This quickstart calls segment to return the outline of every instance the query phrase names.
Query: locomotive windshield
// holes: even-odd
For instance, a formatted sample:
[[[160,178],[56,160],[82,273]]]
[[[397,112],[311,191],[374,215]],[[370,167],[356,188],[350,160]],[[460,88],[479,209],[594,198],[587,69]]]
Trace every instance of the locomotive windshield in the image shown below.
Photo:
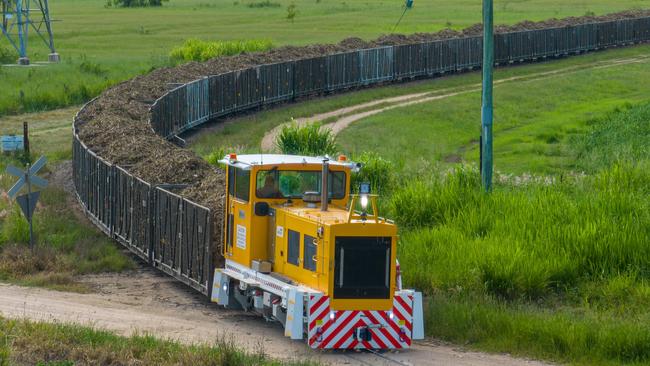
[[[335,259],[334,298],[343,299],[390,299],[391,253],[391,237],[337,237],[335,241]]]
[[[258,198],[292,198],[297,199],[302,198],[305,192],[321,192],[321,171],[311,171],[283,170],[273,169],[269,170],[258,171],[256,179],[256,194]],[[328,187],[329,187],[329,197],[333,199],[342,199],[345,197],[346,185],[346,176],[345,172],[339,171],[330,171]]]

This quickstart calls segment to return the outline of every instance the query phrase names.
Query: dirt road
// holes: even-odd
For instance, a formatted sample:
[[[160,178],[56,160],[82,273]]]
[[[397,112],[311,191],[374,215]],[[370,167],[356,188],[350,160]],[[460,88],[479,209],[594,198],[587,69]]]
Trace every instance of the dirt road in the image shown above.
[[[327,112],[307,117],[294,119],[294,123],[301,127],[316,121],[330,120],[322,128],[331,130],[336,135],[353,123],[362,119],[397,108],[444,99],[472,92],[480,92],[482,84],[473,84],[428,92],[423,92],[380,99]],[[637,57],[608,60],[586,65],[569,66],[564,68],[501,79],[494,82],[495,86],[511,82],[523,82],[539,80],[562,76],[585,70],[591,70],[614,67],[635,63],[649,62],[649,56],[637,56]],[[275,142],[282,128],[290,122],[280,125],[267,132],[262,138],[261,147],[263,151],[273,151],[277,150]]]
[[[67,293],[35,288],[28,288],[4,284],[0,284],[0,314],[6,317],[59,322],[69,322],[111,330],[123,335],[129,335],[135,332],[152,334],[162,338],[175,339],[186,343],[211,342],[220,337],[234,340],[238,345],[254,350],[262,349],[270,356],[283,359],[291,358],[310,359],[333,365],[354,365],[358,364],[391,365],[397,363],[368,353],[315,352],[309,349],[305,344],[285,338],[281,327],[277,324],[267,322],[255,315],[221,308],[209,303],[203,296],[188,289],[174,280],[148,267],[121,274],[108,274],[85,277],[81,280],[94,288],[95,292],[88,294]],[[514,359],[504,355],[489,355],[480,353],[459,351],[451,347],[428,342],[419,344],[410,350],[397,353],[385,353],[384,356],[407,365],[475,365],[479,366],[496,365],[503,366],[544,365],[538,362]]]

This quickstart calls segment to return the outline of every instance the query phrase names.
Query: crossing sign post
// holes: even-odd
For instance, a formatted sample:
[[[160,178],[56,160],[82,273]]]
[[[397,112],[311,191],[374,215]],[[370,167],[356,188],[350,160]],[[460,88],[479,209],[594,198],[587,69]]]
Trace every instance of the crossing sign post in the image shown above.
[[[16,199],[29,224],[30,240],[30,247],[33,251],[34,245],[32,218],[38,200],[40,196],[40,191],[32,192],[32,185],[41,188],[45,188],[48,184],[47,180],[41,178],[35,175],[39,170],[45,166],[46,162],[46,158],[42,156],[32,165],[27,165],[26,170],[22,170],[12,165],[8,165],[6,170],[8,174],[18,177],[19,179],[7,193],[11,199]],[[27,187],[27,194],[17,196],[23,187]]]

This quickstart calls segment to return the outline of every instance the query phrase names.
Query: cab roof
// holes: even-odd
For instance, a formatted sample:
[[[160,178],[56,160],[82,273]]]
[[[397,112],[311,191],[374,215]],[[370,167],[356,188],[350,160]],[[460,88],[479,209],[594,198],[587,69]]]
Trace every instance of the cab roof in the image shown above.
[[[307,164],[322,165],[323,161],[326,157],[316,157],[295,155],[275,154],[245,154],[243,155],[238,155],[234,161],[230,159],[229,155],[226,155],[220,162],[227,165],[245,169],[254,166],[275,166],[285,164]],[[348,161],[342,162],[329,158],[329,165],[343,166],[352,167],[357,165]]]

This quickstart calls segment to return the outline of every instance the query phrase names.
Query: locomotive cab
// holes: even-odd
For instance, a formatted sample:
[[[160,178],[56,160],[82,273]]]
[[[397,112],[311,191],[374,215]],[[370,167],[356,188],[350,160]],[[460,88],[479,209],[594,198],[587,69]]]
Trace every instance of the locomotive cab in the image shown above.
[[[405,348],[413,337],[421,337],[421,294],[397,288],[396,248],[398,227],[390,221],[378,216],[375,198],[365,189],[358,195],[350,195],[351,172],[358,167],[342,158],[337,161],[312,157],[285,155],[231,155],[220,161],[227,166],[227,195],[225,211],[224,250],[225,268],[215,270],[212,300],[222,305],[256,311],[269,319],[281,322],[285,327],[285,335],[295,339],[307,339],[312,348]],[[340,332],[346,333],[341,343]]]

